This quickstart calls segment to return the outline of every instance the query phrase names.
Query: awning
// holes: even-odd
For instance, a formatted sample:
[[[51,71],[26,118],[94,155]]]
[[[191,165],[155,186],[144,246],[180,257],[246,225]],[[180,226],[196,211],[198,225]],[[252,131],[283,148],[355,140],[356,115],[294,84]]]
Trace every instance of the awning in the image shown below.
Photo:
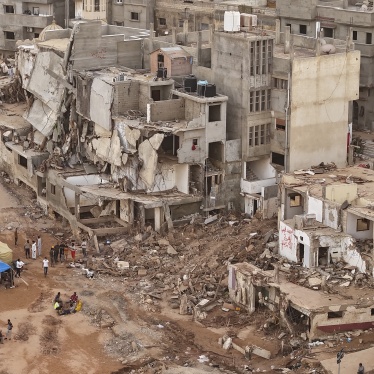
[[[7,264],[1,261],[0,262],[0,273],[3,272],[7,271],[8,270],[12,268]]]

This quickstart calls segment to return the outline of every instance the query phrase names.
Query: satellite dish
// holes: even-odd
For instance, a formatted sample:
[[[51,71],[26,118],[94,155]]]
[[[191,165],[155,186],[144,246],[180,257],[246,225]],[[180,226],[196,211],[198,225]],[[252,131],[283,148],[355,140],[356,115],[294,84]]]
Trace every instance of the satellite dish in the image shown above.
[[[324,44],[326,45],[322,45],[321,50],[323,53],[328,54],[334,54],[336,51],[336,49],[334,45],[330,44]]]

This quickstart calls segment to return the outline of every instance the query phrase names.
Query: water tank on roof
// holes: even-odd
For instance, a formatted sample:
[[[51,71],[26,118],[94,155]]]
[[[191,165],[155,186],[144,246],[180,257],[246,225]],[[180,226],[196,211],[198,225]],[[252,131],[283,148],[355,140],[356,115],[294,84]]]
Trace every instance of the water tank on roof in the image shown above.
[[[240,12],[236,11],[225,11],[224,16],[224,31],[229,32],[239,32],[240,30]]]
[[[201,80],[197,82],[197,94],[200,96],[205,96],[206,86],[208,85],[208,81],[204,80]]]
[[[197,80],[196,76],[193,75],[189,75],[185,77],[183,83],[185,91],[190,92],[196,92],[197,90]]]
[[[205,89],[205,97],[212,97],[216,96],[216,85],[214,84],[207,84]]]

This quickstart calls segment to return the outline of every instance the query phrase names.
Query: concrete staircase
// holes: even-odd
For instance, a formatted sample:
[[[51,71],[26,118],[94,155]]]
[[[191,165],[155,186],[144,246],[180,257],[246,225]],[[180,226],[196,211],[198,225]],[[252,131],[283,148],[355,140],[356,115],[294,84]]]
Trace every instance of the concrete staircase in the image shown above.
[[[246,173],[246,180],[249,181],[258,181],[259,179],[255,173],[251,170],[248,170],[247,168]]]
[[[374,142],[370,141],[365,141],[365,145],[363,154],[368,157],[373,158],[374,158]]]

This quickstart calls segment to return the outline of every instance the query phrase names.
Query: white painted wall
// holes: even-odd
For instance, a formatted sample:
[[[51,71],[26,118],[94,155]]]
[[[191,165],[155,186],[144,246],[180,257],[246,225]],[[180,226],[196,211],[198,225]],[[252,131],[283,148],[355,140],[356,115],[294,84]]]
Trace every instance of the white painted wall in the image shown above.
[[[180,192],[188,194],[189,192],[189,165],[187,164],[179,164],[175,166],[176,170],[176,186]]]
[[[270,163],[270,158],[266,157],[259,160],[254,161],[250,162],[250,167],[251,169],[260,180],[262,179],[275,178],[277,173]]]
[[[65,178],[67,182],[75,186],[81,186],[97,184],[103,183],[102,184],[108,183],[108,181],[101,179],[100,175],[92,174],[93,175],[74,176]],[[67,187],[64,187],[64,192],[66,200],[68,207],[75,207],[75,192]],[[82,194],[80,200],[80,205],[83,206],[92,205],[92,200],[86,198]]]
[[[311,196],[308,196],[308,214],[314,214],[316,215],[316,219],[318,222],[322,222],[323,218],[323,201],[315,198]]]
[[[339,207],[332,203],[325,201],[324,204],[324,220],[323,222],[325,225],[334,229],[337,229],[339,225]]]
[[[358,219],[362,218],[351,213],[347,212],[346,231],[348,234],[352,235],[353,238],[358,239],[373,239],[373,222],[371,221],[370,223],[369,230],[365,231],[357,231],[357,219]]]

